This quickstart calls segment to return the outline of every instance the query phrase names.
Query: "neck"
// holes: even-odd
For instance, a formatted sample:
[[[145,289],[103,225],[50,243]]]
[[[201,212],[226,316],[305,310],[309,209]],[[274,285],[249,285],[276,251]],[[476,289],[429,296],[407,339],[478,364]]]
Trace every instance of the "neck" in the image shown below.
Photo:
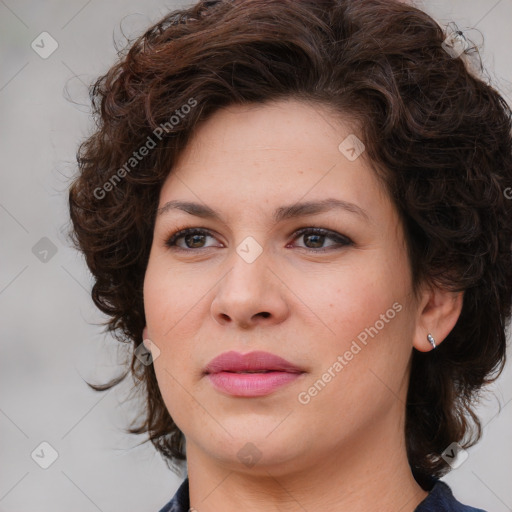
[[[209,456],[196,444],[187,439],[187,462],[189,482],[190,506],[201,512],[237,512],[242,509],[250,512],[299,511],[303,510],[329,512],[348,510],[352,512],[376,512],[384,510],[399,510],[403,512],[413,512],[417,506],[428,494],[415,482],[407,459],[403,431],[403,417],[398,426],[396,420],[369,426],[363,433],[357,431],[357,439],[344,440],[338,447],[330,447],[327,453],[296,459],[277,465],[256,465],[251,468],[241,467],[239,461],[220,461]]]

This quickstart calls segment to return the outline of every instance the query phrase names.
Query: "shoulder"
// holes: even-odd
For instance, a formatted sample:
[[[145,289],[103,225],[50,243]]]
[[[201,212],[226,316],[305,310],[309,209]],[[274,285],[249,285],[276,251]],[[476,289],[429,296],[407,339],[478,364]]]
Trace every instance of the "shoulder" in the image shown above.
[[[189,497],[188,476],[181,484],[173,497],[159,512],[189,512]]]
[[[418,506],[415,510],[415,512],[486,512],[486,511],[465,505],[457,501],[448,485],[440,480],[436,480],[429,494]]]

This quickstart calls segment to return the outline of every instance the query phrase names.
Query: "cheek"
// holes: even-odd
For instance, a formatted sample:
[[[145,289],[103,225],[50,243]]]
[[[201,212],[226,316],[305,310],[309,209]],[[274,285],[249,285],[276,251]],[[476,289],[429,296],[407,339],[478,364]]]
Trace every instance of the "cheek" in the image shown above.
[[[161,343],[176,330],[183,328],[185,317],[193,313],[194,308],[207,289],[204,280],[175,270],[168,265],[163,264],[162,258],[152,261],[150,258],[144,281],[144,305],[146,321],[150,335],[153,336],[155,342],[159,339]]]
[[[413,312],[408,309],[408,281],[402,277],[407,272],[399,272],[383,258],[366,259],[364,267],[351,267],[351,272],[341,272],[337,281],[331,279],[323,294],[317,295],[327,313],[322,317],[334,333],[331,339],[335,342],[323,342],[323,355],[317,354],[320,364],[308,384],[313,385],[318,379],[329,381],[328,390],[316,404],[321,407],[329,407],[329,403],[352,407],[357,411],[361,404],[373,403],[376,407],[393,397],[386,385],[397,392],[403,380],[412,348]],[[330,378],[329,370],[336,375]]]
[[[391,308],[395,302],[402,303],[407,290],[405,282],[387,265],[385,260],[376,256],[375,258],[364,258],[364,265],[351,265],[334,274],[325,275],[322,281],[324,285],[313,294],[307,294],[312,298],[313,308],[316,300],[318,316],[322,318],[333,332],[341,347],[359,334],[379,321],[378,328],[381,324],[380,315],[385,315],[386,321],[397,312]],[[392,319],[389,323],[385,323],[386,329],[391,323]],[[391,309],[386,317],[386,312]]]
[[[193,304],[197,302],[197,294],[192,286],[185,286],[179,274],[163,266],[150,261],[146,274],[144,284],[144,305],[149,338],[158,346],[160,353],[153,363],[158,385],[167,410],[179,428],[183,430],[187,417],[199,418],[198,411],[194,410],[194,402],[184,389],[189,387],[187,377],[192,366],[190,340],[195,334],[192,329],[197,330],[198,323],[190,320],[194,314]]]
[[[322,436],[336,438],[341,431],[352,432],[375,424],[401,402],[396,397],[401,396],[407,375],[407,365],[411,350],[407,340],[408,313],[401,302],[380,298],[369,301],[361,298],[350,303],[345,310],[340,310],[333,325],[338,335],[335,343],[324,343],[321,356],[317,351],[318,362],[316,370],[300,390],[298,409],[316,424]]]

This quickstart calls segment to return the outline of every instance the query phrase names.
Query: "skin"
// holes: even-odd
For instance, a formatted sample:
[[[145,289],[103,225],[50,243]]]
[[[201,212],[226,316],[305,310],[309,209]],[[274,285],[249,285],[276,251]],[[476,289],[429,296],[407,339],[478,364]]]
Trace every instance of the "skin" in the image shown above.
[[[414,480],[406,457],[404,433],[405,404],[412,350],[431,351],[426,335],[431,332],[439,345],[457,322],[463,296],[423,285],[414,296],[402,227],[397,211],[363,155],[350,162],[337,147],[354,129],[326,107],[289,99],[262,105],[231,106],[218,111],[199,128],[162,186],[158,208],[173,200],[191,201],[210,206],[219,213],[221,220],[201,218],[174,208],[157,215],[144,286],[144,299],[147,324],[143,334],[161,351],[153,364],[164,401],[174,421],[185,435],[191,506],[200,512],[230,511],[391,511],[412,512],[427,494]],[[202,372],[208,361],[228,350],[245,353],[260,349],[280,355],[306,371],[300,378],[264,397],[233,397],[216,391]],[[382,318],[395,302],[403,307],[367,343],[307,404],[299,403],[298,394],[307,390],[348,350],[357,336]],[[357,205],[367,217],[340,208],[275,223],[271,214],[280,206],[328,198],[340,199]],[[212,233],[205,237],[188,236],[175,242],[183,249],[165,246],[170,235],[185,227],[205,228]],[[262,253],[250,264],[235,249],[250,235],[261,245]],[[320,227],[350,238],[352,245],[340,244],[333,238],[294,233],[303,227]],[[260,451],[258,462],[250,468],[236,454],[249,442]]]

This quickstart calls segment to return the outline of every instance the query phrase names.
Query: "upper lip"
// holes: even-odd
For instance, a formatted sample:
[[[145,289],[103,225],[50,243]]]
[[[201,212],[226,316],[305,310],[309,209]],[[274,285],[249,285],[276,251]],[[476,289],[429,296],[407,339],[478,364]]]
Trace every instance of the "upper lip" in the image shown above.
[[[224,371],[230,371],[234,372],[241,371],[270,370],[284,371],[294,373],[302,373],[303,370],[290,362],[276,355],[262,351],[254,351],[249,353],[243,354],[233,351],[229,351],[221,354],[210,361],[204,371],[206,374],[217,373]]]

